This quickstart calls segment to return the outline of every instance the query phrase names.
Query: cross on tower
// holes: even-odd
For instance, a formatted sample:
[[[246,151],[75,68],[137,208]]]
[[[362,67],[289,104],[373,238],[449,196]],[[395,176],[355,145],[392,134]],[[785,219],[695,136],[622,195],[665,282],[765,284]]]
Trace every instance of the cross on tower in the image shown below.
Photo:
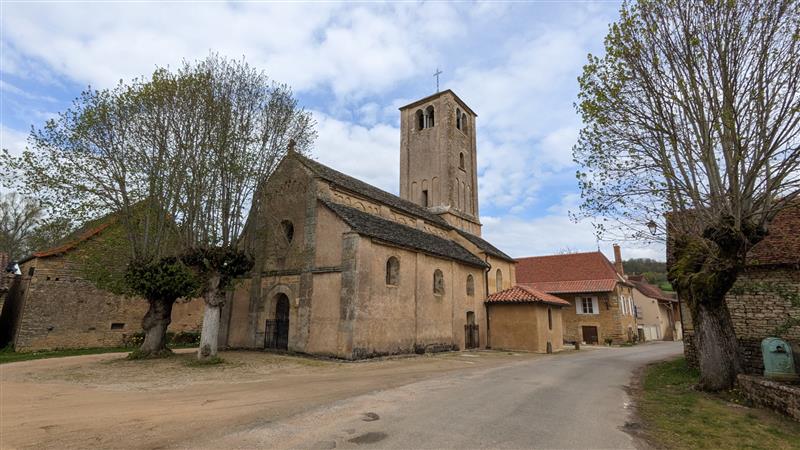
[[[439,90],[439,75],[442,74],[442,71],[437,67],[436,71],[433,76],[436,78],[436,91],[438,94]]]

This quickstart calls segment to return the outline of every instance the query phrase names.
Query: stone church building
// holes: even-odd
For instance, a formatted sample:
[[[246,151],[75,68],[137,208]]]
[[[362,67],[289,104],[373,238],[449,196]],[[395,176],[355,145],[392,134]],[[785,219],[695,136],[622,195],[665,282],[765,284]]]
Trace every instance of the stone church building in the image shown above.
[[[486,347],[491,330],[484,303],[490,295],[515,286],[515,261],[481,237],[477,185],[475,114],[453,91],[446,90],[401,107],[400,196],[393,195],[291,151],[260,190],[246,226],[243,241],[253,252],[257,261],[251,277],[240,281],[223,311],[220,344],[234,348],[272,348],[351,359],[392,354]],[[547,306],[536,310],[547,324]],[[561,335],[553,338],[561,347]]]

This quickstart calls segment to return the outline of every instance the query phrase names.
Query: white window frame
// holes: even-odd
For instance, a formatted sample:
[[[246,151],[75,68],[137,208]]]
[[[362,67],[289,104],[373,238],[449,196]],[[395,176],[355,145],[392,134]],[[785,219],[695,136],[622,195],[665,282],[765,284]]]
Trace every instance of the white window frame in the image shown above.
[[[575,298],[576,308],[576,314],[581,315],[599,315],[599,309],[598,298],[595,296],[580,296]],[[583,307],[583,303],[585,299],[591,299],[592,312],[584,312]]]

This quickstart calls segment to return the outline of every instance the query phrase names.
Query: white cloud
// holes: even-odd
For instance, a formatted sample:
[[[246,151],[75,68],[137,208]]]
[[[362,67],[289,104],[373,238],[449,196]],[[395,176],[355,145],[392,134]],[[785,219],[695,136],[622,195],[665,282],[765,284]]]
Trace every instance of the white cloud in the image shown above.
[[[213,50],[232,57],[243,55],[256,66],[265,68],[272,77],[301,91],[327,87],[339,96],[360,97],[392,87],[399,81],[414,76],[420,68],[430,66],[435,57],[433,45],[458,36],[462,29],[456,26],[457,16],[450,5],[436,4],[412,5],[354,5],[265,3],[191,5],[181,2],[157,4],[117,3],[92,4],[90,13],[74,4],[6,4],[2,26],[4,45],[3,70],[22,76],[48,68],[49,72],[62,74],[77,82],[107,87],[122,79],[148,74],[157,65],[177,65],[181,60],[202,58]]]
[[[12,156],[19,156],[24,151],[27,145],[27,141],[28,133],[18,130],[10,128],[4,125],[0,124],[0,149],[7,149]]]
[[[381,124],[371,127],[367,127],[336,119],[315,110],[314,116],[318,123],[318,137],[313,154],[319,161],[335,169],[392,193],[398,194],[399,178],[399,128]]]

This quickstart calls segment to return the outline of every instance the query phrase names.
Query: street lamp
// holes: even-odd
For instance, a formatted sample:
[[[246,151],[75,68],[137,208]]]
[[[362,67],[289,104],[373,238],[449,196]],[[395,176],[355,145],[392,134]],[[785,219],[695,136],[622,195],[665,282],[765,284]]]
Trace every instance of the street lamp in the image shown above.
[[[647,223],[647,226],[649,229],[651,233],[651,234],[655,236],[657,232],[657,224],[655,221],[651,220]]]

